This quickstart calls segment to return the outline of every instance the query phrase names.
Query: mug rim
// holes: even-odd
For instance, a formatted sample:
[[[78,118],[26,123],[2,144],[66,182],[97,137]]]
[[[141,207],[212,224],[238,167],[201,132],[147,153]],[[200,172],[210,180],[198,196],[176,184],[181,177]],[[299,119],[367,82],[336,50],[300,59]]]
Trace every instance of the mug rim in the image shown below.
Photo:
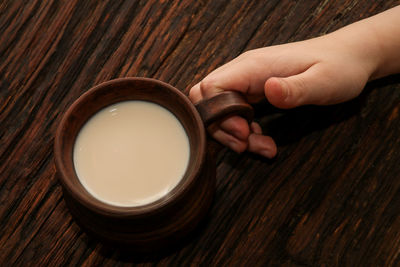
[[[200,174],[205,163],[206,149],[206,136],[204,124],[196,108],[186,95],[171,85],[162,81],[153,78],[137,77],[124,77],[110,80],[99,84],[91,88],[78,97],[69,107],[62,117],[56,131],[54,143],[54,152],[55,162],[58,174],[58,179],[71,196],[74,199],[90,210],[103,215],[114,217],[138,217],[151,214],[164,209],[179,200],[193,186],[196,179]],[[187,169],[181,181],[186,180],[183,184],[180,182],[169,192],[160,198],[150,203],[139,206],[120,206],[109,204],[100,200],[89,193],[83,186],[74,168],[68,171],[69,168],[64,164],[63,153],[63,137],[66,124],[83,101],[90,97],[98,91],[103,89],[109,86],[128,82],[128,83],[137,81],[142,81],[159,85],[171,91],[185,103],[186,107],[190,112],[194,118],[200,138],[198,140],[196,153],[199,160],[191,162],[190,158],[188,164],[194,164],[192,172],[187,173]],[[72,179],[76,179],[82,186],[85,190],[80,190],[73,184]],[[67,160],[72,160],[72,166],[74,166],[72,154]],[[91,117],[103,108],[100,107],[96,112],[89,117]],[[72,173],[73,177],[69,177],[68,173]],[[85,121],[79,130],[83,127],[87,121]],[[75,144],[77,134],[73,140]]]

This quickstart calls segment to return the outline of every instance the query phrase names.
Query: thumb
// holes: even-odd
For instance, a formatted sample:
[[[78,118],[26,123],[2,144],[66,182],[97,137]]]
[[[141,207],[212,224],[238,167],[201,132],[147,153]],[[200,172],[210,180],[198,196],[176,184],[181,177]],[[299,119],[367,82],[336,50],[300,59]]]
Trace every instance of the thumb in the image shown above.
[[[279,108],[291,108],[308,104],[329,104],[336,93],[334,86],[335,81],[323,74],[321,70],[314,65],[313,67],[299,74],[282,78],[274,77],[270,78],[265,82],[264,89],[265,95],[270,103]]]

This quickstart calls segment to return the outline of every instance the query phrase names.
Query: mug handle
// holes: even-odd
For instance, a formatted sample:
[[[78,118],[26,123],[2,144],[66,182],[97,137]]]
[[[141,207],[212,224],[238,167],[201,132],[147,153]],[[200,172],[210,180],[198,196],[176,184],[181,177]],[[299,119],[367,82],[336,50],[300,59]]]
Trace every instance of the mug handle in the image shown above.
[[[195,106],[199,113],[204,123],[205,127],[209,126],[210,124],[226,117],[237,115],[242,117],[246,119],[249,123],[253,120],[254,112],[252,107],[246,100],[244,96],[240,92],[234,91],[224,91],[210,98],[204,99],[199,102],[195,104]]]

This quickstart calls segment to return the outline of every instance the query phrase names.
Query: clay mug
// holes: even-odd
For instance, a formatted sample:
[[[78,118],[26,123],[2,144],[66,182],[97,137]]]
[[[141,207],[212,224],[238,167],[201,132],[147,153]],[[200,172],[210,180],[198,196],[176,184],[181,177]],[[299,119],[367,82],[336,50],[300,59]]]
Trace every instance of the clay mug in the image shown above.
[[[163,248],[177,242],[195,229],[210,207],[215,189],[215,163],[207,151],[207,141],[205,127],[211,123],[224,117],[234,115],[240,115],[250,120],[254,111],[241,94],[231,91],[224,92],[216,96],[193,105],[185,95],[173,86],[155,79],[145,78],[120,78],[99,84],[81,95],[69,108],[64,115],[57,129],[54,146],[55,162],[57,170],[57,175],[62,186],[64,198],[71,213],[76,221],[84,230],[105,242],[120,246],[126,246],[137,251],[150,251]],[[87,192],[79,180],[74,168],[73,157],[73,151],[75,140],[82,126],[98,111],[110,105],[127,100],[141,100],[148,101],[161,105],[173,113],[183,126],[189,138],[190,151],[188,167],[183,177],[175,188],[164,196],[153,202],[142,206],[128,207],[109,205],[97,199]]]

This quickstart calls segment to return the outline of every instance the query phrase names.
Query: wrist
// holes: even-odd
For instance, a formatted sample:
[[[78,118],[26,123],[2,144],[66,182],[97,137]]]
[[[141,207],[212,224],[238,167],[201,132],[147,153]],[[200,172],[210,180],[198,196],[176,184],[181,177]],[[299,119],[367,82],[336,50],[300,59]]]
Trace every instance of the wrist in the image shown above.
[[[400,72],[400,29],[398,26],[400,22],[400,6],[399,6],[373,16],[350,25],[338,31],[350,36],[349,38],[355,43],[355,51],[366,65],[368,70],[369,76],[368,80],[372,80],[396,73]]]
[[[366,80],[374,80],[379,74],[379,70],[382,63],[382,57],[379,40],[376,33],[373,28],[368,27],[368,25],[364,25],[366,21],[360,21],[347,26],[327,35],[329,42],[336,45],[338,50],[346,57],[348,64],[354,64],[354,66],[360,69],[365,76]]]

